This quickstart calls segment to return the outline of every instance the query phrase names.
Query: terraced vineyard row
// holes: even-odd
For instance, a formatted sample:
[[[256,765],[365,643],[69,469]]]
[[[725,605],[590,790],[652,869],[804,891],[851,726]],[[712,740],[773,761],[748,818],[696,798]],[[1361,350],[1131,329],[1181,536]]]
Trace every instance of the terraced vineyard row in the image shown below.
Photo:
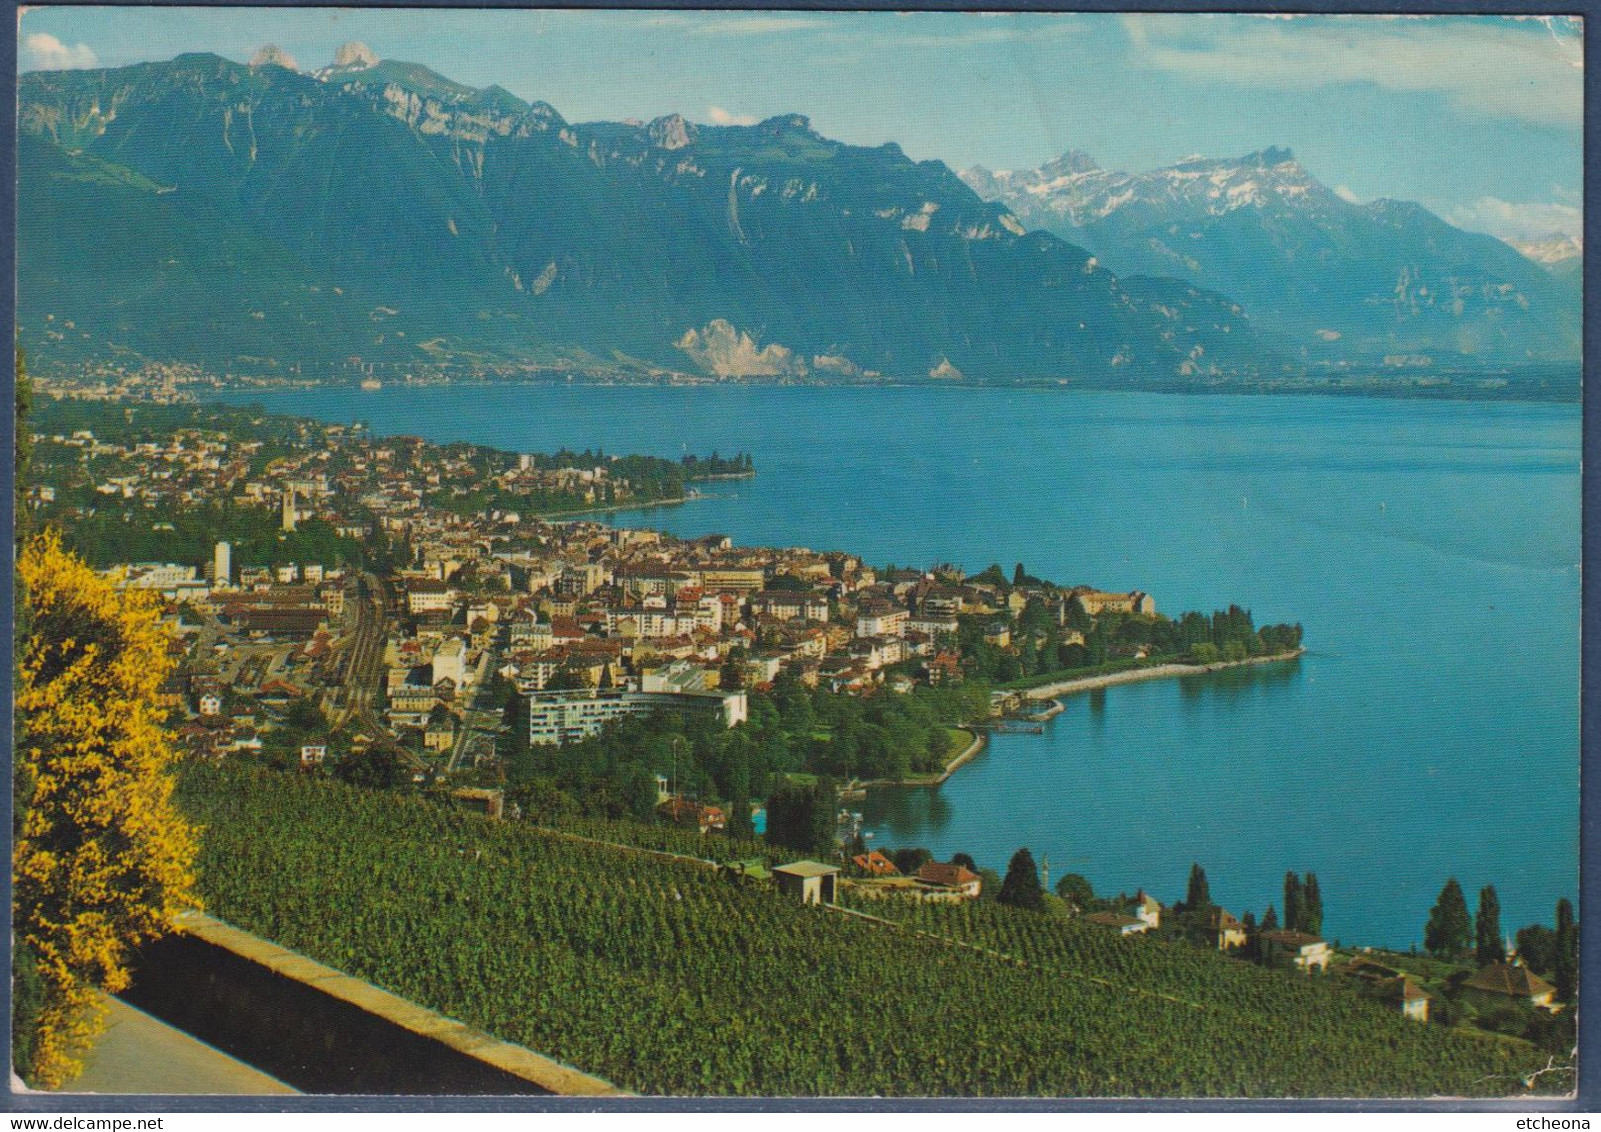
[[[771,890],[731,885],[704,866],[586,843],[408,798],[244,768],[186,767],[180,801],[206,829],[200,865],[210,913],[493,1033],[643,1093],[790,1095],[1171,1095],[1228,1096],[1495,1094],[1519,1091],[1518,1076],[1536,1067],[1532,1051],[1470,1040],[1375,1012],[1318,1010],[1275,975],[1197,962],[1187,976],[1178,952],[1171,972],[1129,969],[1122,991],[993,958],[945,942],[790,902]],[[1184,981],[1200,1008],[1137,992],[1147,979]]]
[[[915,930],[970,943],[1071,978],[1110,983],[1220,1009],[1272,1015],[1326,1015],[1332,1011],[1362,1026],[1386,1011],[1331,979],[1253,966],[1216,952],[1156,937],[1126,937],[1080,922],[979,901],[956,904],[930,904],[907,900],[856,899],[851,906]]]

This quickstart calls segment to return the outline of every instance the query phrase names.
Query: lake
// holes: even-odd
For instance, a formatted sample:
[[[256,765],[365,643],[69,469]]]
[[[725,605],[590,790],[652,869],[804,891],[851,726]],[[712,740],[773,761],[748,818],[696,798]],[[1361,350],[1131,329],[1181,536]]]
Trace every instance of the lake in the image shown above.
[[[1238,914],[1280,904],[1284,871],[1318,873],[1330,938],[1402,947],[1415,943],[1444,880],[1456,875],[1473,905],[1481,885],[1497,886],[1505,930],[1550,918],[1557,898],[1578,898],[1580,406],[1273,396],[1195,396],[985,389],[716,386],[692,388],[525,385],[323,390],[231,397],[333,421],[363,420],[375,429],[531,451],[600,446],[612,453],[752,452],[758,477],[707,485],[714,498],[607,516],[608,521],[690,535],[721,531],[740,543],[852,550],[875,564],[1014,566],[1063,583],[1152,592],[1162,612],[1247,606],[1259,623],[1301,621],[1310,653],[1292,664],[1128,685],[1071,697],[1043,736],[1004,736],[939,789],[874,790],[862,809],[877,846],[926,845],[942,858],[961,850],[998,871],[1022,844],[1060,874],[1082,872],[1103,895],[1144,887],[1164,902],[1181,898],[1192,860],[1205,866],[1214,899]]]

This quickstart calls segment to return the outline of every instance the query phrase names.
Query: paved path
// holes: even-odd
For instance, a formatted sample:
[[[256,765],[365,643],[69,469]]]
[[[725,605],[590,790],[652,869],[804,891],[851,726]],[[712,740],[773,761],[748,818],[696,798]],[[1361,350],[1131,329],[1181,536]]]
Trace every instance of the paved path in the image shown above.
[[[62,1092],[131,1095],[250,1095],[293,1094],[296,1090],[136,1008],[111,997],[106,1031],[85,1059],[85,1070]]]

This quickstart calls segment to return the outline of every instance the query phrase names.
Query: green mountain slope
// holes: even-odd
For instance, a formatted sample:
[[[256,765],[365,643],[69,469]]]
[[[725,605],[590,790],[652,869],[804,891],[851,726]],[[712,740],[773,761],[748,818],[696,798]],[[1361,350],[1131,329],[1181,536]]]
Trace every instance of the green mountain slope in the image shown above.
[[[19,137],[19,194],[18,261],[19,332],[24,343],[39,354],[62,360],[106,355],[165,359],[294,358],[313,353],[330,356],[352,347],[382,353],[384,332],[360,294],[340,293],[285,247],[235,222],[209,200],[189,190],[162,185],[134,171],[60,149],[25,134]]]
[[[50,145],[121,165],[180,193],[187,207],[150,220],[179,225],[219,217],[289,253],[261,264],[255,282],[269,292],[324,281],[364,295],[408,324],[408,342],[431,341],[436,355],[517,357],[538,350],[641,358],[655,364],[726,375],[877,371],[900,375],[1083,377],[1273,366],[1272,351],[1232,302],[1190,284],[1126,285],[1077,246],[1023,228],[1004,207],[983,202],[940,162],[912,162],[895,146],[852,148],[819,136],[801,116],[782,116],[751,127],[699,127],[672,116],[647,124],[571,125],[545,103],[526,104],[497,87],[478,92],[406,62],[331,70],[324,81],[274,65],[242,66],[214,56],[189,54],[162,65],[24,75],[20,95],[21,131],[43,143],[24,154],[24,192]],[[142,249],[116,247],[97,255],[87,234],[56,267],[89,293],[109,256],[148,257]],[[309,340],[282,362],[372,353],[372,335]],[[179,356],[192,347],[181,335],[163,344],[160,325],[150,328],[152,356]],[[25,324],[53,312],[27,289],[20,297]]]

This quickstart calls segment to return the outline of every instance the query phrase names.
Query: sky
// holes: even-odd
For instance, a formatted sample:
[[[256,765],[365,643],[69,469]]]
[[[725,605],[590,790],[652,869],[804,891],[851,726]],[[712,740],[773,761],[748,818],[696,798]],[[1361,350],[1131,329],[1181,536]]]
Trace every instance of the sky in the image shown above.
[[[649,119],[675,111],[696,122],[743,123],[782,113],[806,113],[820,134],[855,144],[899,143],[913,159],[941,159],[953,168],[1030,169],[1072,148],[1090,153],[1103,168],[1142,172],[1196,154],[1229,158],[1274,145],[1290,146],[1307,170],[1349,199],[1415,199],[1459,226],[1515,239],[1582,231],[1582,25],[1572,18],[831,12],[762,12],[47,7],[25,9],[18,19],[21,70],[121,66],[203,50],[245,62],[265,43],[279,45],[306,71],[325,66],[344,41],[363,41],[381,57],[418,62],[470,86],[500,85],[526,99],[547,101],[570,121]]]

